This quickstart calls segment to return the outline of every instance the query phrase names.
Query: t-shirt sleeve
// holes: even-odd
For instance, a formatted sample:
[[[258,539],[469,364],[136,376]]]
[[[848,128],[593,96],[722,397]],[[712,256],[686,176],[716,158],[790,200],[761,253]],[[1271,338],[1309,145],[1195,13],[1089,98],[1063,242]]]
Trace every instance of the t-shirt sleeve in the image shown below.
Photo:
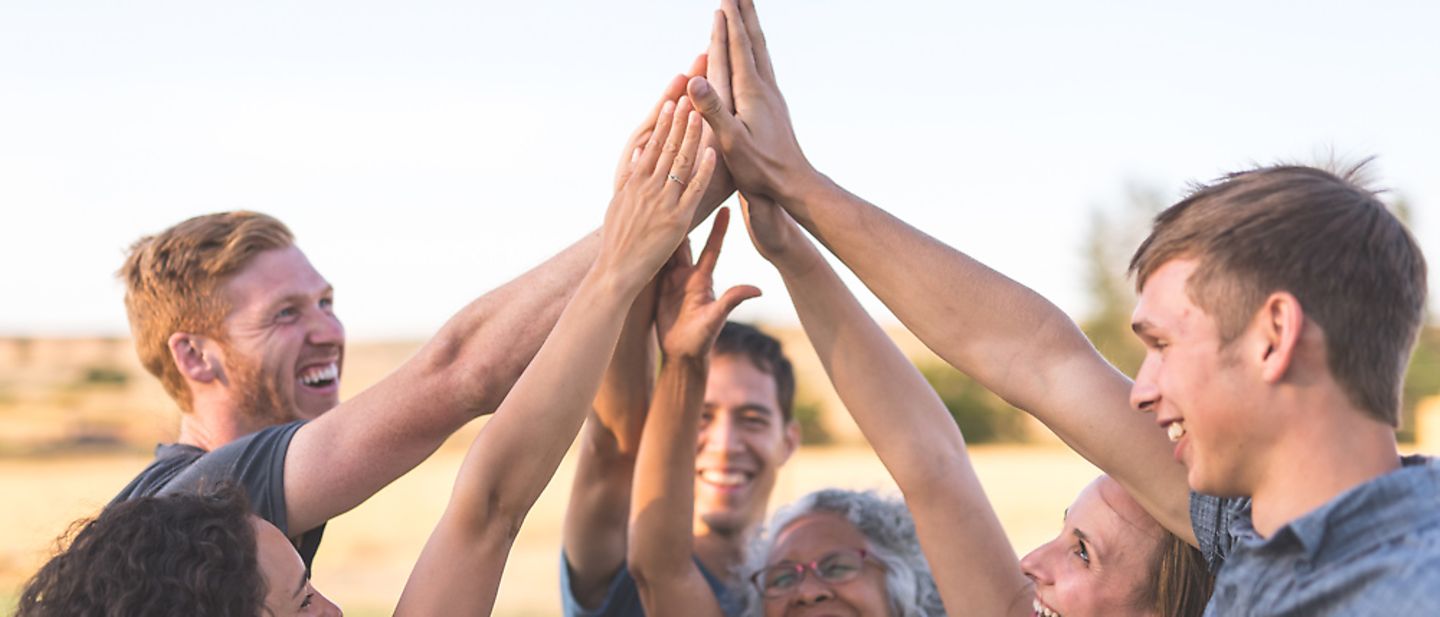
[[[636,583],[623,563],[610,582],[605,596],[595,608],[588,609],[581,605],[573,593],[571,568],[562,550],[560,582],[563,612],[564,617],[641,617],[645,614]],[[744,611],[744,598],[726,587],[724,581],[712,574],[697,558],[694,562],[714,594],[723,614],[729,617],[736,617]]]
[[[288,525],[284,486],[284,466],[289,443],[304,421],[297,421],[266,428],[236,440],[204,455],[167,485],[161,494],[204,490],[222,483],[232,483],[245,490],[255,514],[273,524],[288,536],[292,535]]]
[[[564,617],[591,617],[631,615],[644,615],[639,605],[638,589],[634,581],[630,576],[626,567],[622,564],[608,585],[605,597],[593,608],[584,607],[573,592],[571,567],[562,550],[560,564],[560,582],[563,613]],[[627,608],[635,612],[631,613],[624,612]]]
[[[1202,552],[1212,573],[1217,572],[1228,556],[1234,543],[1234,537],[1231,531],[1231,526],[1238,512],[1243,506],[1246,500],[1221,498],[1197,493],[1192,491],[1190,495],[1190,512],[1192,527]]]

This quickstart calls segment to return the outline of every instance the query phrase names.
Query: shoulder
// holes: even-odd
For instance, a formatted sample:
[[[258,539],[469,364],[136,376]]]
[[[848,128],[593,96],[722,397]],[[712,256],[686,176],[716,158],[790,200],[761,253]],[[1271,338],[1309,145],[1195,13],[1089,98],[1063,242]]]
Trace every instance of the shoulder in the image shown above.
[[[161,491],[178,475],[205,455],[205,451],[193,446],[181,444],[162,444],[157,446],[155,459],[112,499],[112,504],[130,499],[155,495]]]
[[[585,607],[574,592],[571,569],[568,559],[562,551],[561,560],[561,590],[563,614],[566,617],[644,617],[637,585],[626,567],[622,564],[608,585],[605,595],[599,603],[593,607]]]
[[[195,459],[189,466],[181,471],[161,490],[161,494],[201,490],[224,483],[237,485],[246,491],[254,513],[288,533],[284,492],[284,460],[291,440],[298,429],[304,425],[303,420],[269,427],[242,437]]]

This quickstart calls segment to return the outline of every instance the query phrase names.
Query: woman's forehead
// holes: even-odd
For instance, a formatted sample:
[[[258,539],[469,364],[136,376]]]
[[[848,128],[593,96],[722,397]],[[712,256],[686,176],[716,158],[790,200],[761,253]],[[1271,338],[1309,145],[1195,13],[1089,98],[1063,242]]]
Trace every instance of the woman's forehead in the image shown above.
[[[866,549],[866,538],[852,523],[841,515],[829,512],[811,512],[798,517],[785,526],[777,535],[770,561],[791,560],[809,560],[834,550],[844,548]]]
[[[1142,538],[1147,546],[1159,541],[1163,532],[1159,524],[1119,483],[1107,476],[1101,476],[1081,491],[1067,513],[1067,523],[1103,544],[1111,546],[1132,546]]]

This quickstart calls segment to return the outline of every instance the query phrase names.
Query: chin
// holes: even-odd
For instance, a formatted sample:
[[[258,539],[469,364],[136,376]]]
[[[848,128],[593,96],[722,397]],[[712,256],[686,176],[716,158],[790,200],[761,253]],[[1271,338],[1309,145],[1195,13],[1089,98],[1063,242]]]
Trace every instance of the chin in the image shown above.
[[[717,509],[699,513],[700,520],[713,532],[723,535],[731,535],[744,532],[748,526],[747,518],[741,512],[731,509]]]

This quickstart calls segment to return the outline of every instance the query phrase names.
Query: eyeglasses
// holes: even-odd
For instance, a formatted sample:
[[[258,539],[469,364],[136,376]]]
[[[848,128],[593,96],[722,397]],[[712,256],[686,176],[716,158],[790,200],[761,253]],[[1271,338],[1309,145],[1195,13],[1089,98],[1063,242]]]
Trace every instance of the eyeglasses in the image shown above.
[[[797,589],[804,579],[808,571],[813,572],[819,579],[828,583],[843,583],[854,579],[861,573],[869,554],[863,549],[844,549],[829,553],[814,561],[807,563],[800,563],[785,561],[767,567],[750,576],[751,581],[764,596],[773,598],[785,596]]]

